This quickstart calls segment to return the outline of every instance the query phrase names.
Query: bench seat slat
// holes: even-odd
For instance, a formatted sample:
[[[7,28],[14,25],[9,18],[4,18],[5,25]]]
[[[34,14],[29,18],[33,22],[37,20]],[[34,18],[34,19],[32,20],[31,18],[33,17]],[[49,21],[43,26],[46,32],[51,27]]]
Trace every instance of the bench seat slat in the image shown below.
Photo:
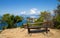
[[[32,29],[37,29],[41,28],[45,28],[47,27],[39,26],[30,26],[27,28]]]

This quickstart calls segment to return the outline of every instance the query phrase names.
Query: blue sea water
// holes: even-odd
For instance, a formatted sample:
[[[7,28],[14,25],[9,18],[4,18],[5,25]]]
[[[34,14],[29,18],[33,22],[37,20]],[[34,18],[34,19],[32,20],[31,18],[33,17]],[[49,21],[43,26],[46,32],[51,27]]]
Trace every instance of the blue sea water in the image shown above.
[[[6,22],[2,22],[1,24],[0,22],[0,29],[1,31],[3,27],[8,25],[7,24]]]
[[[27,20],[23,20],[22,22],[17,23],[17,27],[21,26],[22,24],[27,23]],[[0,30],[2,30],[3,26],[9,26],[5,23],[0,23]]]

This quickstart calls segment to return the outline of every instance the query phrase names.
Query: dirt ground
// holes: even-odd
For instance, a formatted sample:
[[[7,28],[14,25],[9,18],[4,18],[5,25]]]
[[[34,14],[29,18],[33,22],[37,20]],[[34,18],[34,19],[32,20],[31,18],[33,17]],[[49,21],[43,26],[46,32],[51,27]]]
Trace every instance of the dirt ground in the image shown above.
[[[47,35],[45,32],[39,33],[35,33],[29,34],[27,33],[27,29],[21,28],[16,28],[12,29],[7,29],[1,32],[0,34],[0,38],[60,38],[60,30],[54,29],[50,29],[50,31]]]

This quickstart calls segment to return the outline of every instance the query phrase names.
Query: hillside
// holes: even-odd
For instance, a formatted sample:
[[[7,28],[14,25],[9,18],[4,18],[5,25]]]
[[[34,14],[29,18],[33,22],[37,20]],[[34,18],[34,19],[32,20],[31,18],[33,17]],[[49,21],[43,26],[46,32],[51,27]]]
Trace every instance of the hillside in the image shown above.
[[[13,29],[7,29],[1,32],[0,37],[1,38],[60,38],[60,31],[56,29],[50,29],[50,32],[48,34],[44,33],[34,33],[29,35],[27,32],[27,29],[19,28],[15,28]]]

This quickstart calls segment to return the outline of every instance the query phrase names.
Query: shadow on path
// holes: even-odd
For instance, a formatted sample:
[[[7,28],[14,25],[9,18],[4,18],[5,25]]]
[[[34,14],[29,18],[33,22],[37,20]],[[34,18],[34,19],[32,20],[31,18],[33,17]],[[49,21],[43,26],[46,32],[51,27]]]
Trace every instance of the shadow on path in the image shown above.
[[[30,33],[39,33],[46,32],[46,30],[30,30]],[[48,31],[50,31],[49,29]]]

